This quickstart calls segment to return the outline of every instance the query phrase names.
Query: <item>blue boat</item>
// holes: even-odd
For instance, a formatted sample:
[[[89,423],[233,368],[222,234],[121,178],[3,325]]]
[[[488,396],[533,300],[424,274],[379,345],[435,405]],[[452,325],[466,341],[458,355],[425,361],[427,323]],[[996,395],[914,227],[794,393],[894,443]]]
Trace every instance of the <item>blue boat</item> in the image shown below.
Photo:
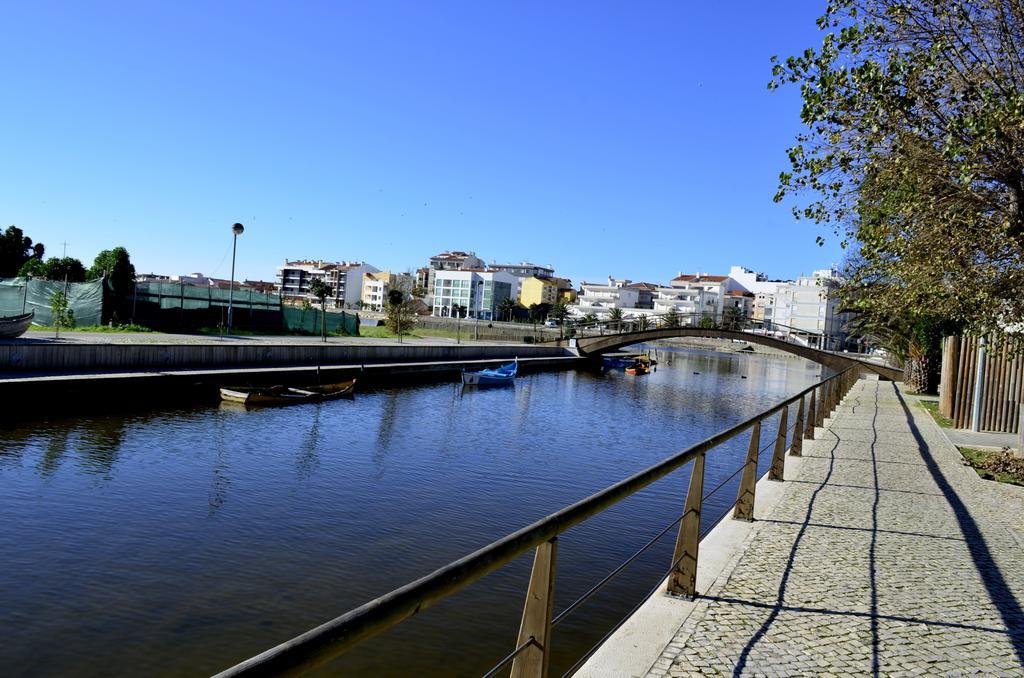
[[[464,385],[486,386],[511,385],[517,374],[518,366],[517,359],[515,362],[503,365],[494,369],[486,369],[470,372],[462,370],[462,379]]]
[[[630,356],[631,357],[604,357],[602,361],[603,367],[609,369],[624,368],[632,366],[636,361],[634,357]]]

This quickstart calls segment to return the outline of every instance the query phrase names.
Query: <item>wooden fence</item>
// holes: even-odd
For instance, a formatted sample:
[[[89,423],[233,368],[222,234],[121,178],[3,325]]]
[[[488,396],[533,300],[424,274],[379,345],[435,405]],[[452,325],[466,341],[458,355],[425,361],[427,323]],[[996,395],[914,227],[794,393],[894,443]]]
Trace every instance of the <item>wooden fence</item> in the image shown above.
[[[1012,343],[996,335],[986,336],[979,431],[1017,433],[1024,376],[1024,356],[1015,350]],[[974,393],[978,369],[979,337],[948,337],[944,340],[940,392],[940,413],[953,420],[955,428],[971,428]]]

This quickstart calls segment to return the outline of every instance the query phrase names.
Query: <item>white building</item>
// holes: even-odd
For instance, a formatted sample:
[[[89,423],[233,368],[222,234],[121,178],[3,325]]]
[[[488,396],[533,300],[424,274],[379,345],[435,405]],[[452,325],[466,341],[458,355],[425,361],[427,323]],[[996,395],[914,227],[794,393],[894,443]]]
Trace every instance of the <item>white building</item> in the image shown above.
[[[440,253],[430,257],[427,268],[417,271],[417,285],[422,285],[427,292],[425,301],[429,305],[433,305],[431,299],[435,285],[436,271],[444,271],[478,269],[483,270],[485,266],[484,261],[475,255],[475,252],[467,252],[455,250]]]
[[[318,279],[322,280],[330,286],[332,293],[328,300],[329,305],[336,308],[355,308],[362,298],[363,274],[367,272],[378,273],[379,269],[364,262],[326,262],[322,260],[305,260],[287,261],[277,269],[277,283],[279,292],[285,300],[296,302],[304,299],[313,302],[319,301],[310,292],[310,286],[313,280]]]
[[[849,315],[840,313],[840,302],[836,295],[831,292],[831,285],[840,278],[836,269],[824,269],[813,272],[811,276],[802,276],[794,282],[780,285],[775,293],[771,320],[777,325],[779,330],[804,332],[825,335],[828,348],[842,341],[846,337],[845,325]]]
[[[432,314],[436,316],[479,318],[485,320],[492,320],[498,317],[501,304],[505,299],[514,298],[512,293],[517,283],[516,277],[501,271],[487,271],[480,269],[473,270],[435,270],[434,275],[434,286],[432,292]]]
[[[370,272],[363,272],[363,279],[361,299],[364,308],[380,311],[387,300],[388,293],[393,289],[400,289],[408,295],[412,292],[414,281],[411,275],[404,273],[393,273],[388,271]]]
[[[575,316],[583,316],[589,314],[594,314],[600,319],[606,317],[612,308],[617,308],[630,311],[632,315],[636,315],[640,292],[639,288],[630,287],[631,280],[615,279],[609,276],[607,283],[594,283],[582,282],[579,295],[575,304],[569,307],[571,313]]]
[[[517,299],[520,297],[522,290],[522,283],[526,278],[533,277],[544,279],[554,277],[554,268],[550,266],[544,266],[525,261],[517,264],[513,263],[504,264],[492,263],[487,266],[487,271],[498,271],[510,274],[516,278],[516,286],[513,292],[513,297]]]

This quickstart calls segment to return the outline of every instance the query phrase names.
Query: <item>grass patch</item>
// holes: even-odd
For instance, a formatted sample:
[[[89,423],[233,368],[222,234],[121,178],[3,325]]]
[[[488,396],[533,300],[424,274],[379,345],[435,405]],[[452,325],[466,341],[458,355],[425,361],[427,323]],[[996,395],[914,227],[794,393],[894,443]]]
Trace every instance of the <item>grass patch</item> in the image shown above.
[[[975,469],[979,476],[984,479],[1024,486],[1024,459],[1017,458],[1007,449],[1000,451],[988,451],[964,447],[958,448],[965,460],[965,463]]]
[[[421,339],[426,338],[445,338],[455,340],[468,341],[474,339],[473,327],[471,323],[458,333],[454,330],[415,328],[412,333],[403,332],[403,338]],[[398,338],[398,335],[392,332],[384,325],[378,326],[360,326],[360,336],[375,338]]]
[[[156,331],[144,326],[132,324],[110,326],[101,325],[66,327],[60,328],[62,332],[112,333],[156,333]],[[56,332],[57,328],[50,326],[33,324],[30,328],[31,331],[41,331]]]
[[[950,419],[942,415],[939,411],[939,406],[938,402],[932,401],[919,401],[921,406],[929,412],[941,428],[954,428],[954,422]]]

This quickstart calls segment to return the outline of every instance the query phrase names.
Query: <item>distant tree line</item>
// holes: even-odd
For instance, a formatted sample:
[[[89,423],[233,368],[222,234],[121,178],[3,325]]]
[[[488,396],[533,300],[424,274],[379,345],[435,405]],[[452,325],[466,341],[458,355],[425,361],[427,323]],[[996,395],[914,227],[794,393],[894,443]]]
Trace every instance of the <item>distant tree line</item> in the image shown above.
[[[0,278],[29,277],[71,282],[86,282],[107,277],[115,294],[129,294],[135,282],[135,269],[130,260],[130,256],[126,248],[120,246],[101,251],[95,258],[88,270],[79,259],[72,257],[44,257],[46,251],[43,242],[36,243],[17,226],[11,225],[0,236]]]

